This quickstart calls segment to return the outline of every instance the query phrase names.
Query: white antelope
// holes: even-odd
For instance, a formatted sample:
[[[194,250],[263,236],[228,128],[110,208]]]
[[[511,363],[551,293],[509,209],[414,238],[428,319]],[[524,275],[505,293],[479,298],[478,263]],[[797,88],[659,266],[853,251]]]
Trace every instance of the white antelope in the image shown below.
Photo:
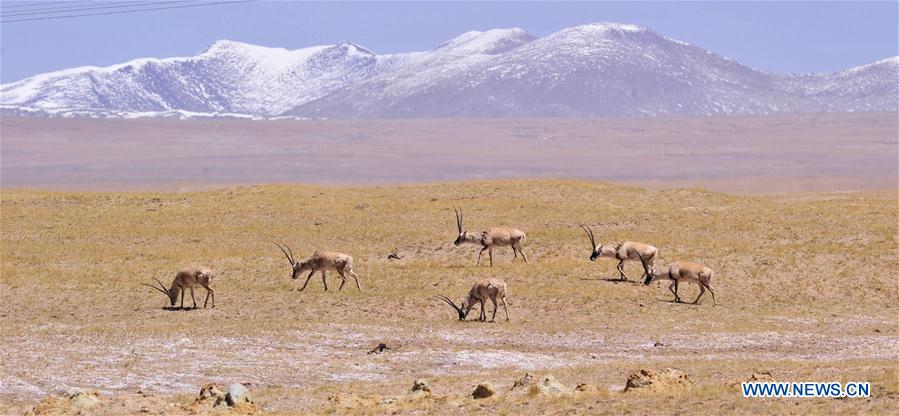
[[[490,322],[494,322],[496,313],[498,308],[497,299],[502,302],[506,316],[506,320],[509,321],[508,311],[506,302],[507,286],[503,280],[491,278],[475,283],[472,287],[467,297],[458,306],[446,296],[438,296],[438,298],[444,301],[456,310],[460,321],[464,321],[475,303],[480,303],[480,310],[479,321],[486,321],[486,317],[485,304],[488,299],[492,301],[494,309]]]
[[[484,251],[488,251],[491,268],[493,265],[493,247],[497,247],[510,246],[513,250],[513,263],[520,253],[527,264],[528,262],[527,256],[523,253],[521,245],[525,241],[526,237],[525,232],[515,228],[497,227],[493,227],[486,230],[475,233],[469,233],[464,229],[462,211],[454,209],[456,213],[457,225],[459,234],[457,238],[454,242],[455,247],[465,243],[475,244],[482,247],[478,254],[477,265],[479,265],[481,257]]]
[[[214,292],[211,286],[214,274],[210,269],[204,268],[187,268],[178,272],[172,282],[171,287],[167,288],[162,282],[155,278],[154,279],[159,285],[159,287],[141,282],[141,284],[155,289],[163,293],[169,298],[171,306],[174,307],[178,298],[179,291],[181,295],[181,308],[184,308],[185,289],[189,289],[193,304],[193,308],[196,309],[197,305],[194,295],[194,287],[201,286],[207,290],[207,295],[203,305],[205,309],[210,297],[212,298],[212,307],[215,308]]]
[[[613,258],[619,261],[617,267],[621,280],[629,280],[623,269],[624,261],[636,261],[639,259],[644,259],[652,266],[658,254],[658,248],[644,243],[628,241],[605,245],[596,245],[592,230],[587,225],[580,225],[586,232],[589,238],[592,252],[590,257],[590,261],[594,261],[598,258]]]
[[[359,280],[359,276],[352,270],[353,258],[347,254],[336,252],[316,251],[307,259],[303,261],[295,261],[290,248],[285,245],[283,247],[277,243],[275,243],[285,255],[291,264],[292,270],[291,279],[298,279],[303,272],[309,270],[310,272],[303,286],[298,290],[302,291],[306,288],[313,274],[320,271],[324,286],[324,291],[328,290],[326,279],[326,271],[330,270],[334,270],[341,276],[342,280],[338,290],[342,290],[347,279],[347,275],[351,276],[355,281],[358,290],[362,290]]]
[[[666,267],[659,271],[655,271],[641,256],[640,258],[647,277],[644,282],[647,286],[654,281],[662,279],[668,279],[673,282],[669,285],[669,290],[674,294],[676,303],[683,303],[677,292],[679,282],[690,282],[698,284],[700,289],[699,295],[691,304],[697,304],[701,297],[707,289],[711,292],[713,300],[713,305],[716,305],[715,295],[714,291],[710,285],[710,282],[714,274],[713,270],[699,263],[682,261],[671,263]]]

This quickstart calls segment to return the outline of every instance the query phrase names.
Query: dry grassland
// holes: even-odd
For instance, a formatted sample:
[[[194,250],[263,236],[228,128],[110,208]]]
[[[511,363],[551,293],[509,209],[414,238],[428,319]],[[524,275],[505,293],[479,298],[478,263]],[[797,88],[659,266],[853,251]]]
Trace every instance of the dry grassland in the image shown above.
[[[3,190],[0,301],[2,356],[0,371],[0,413],[23,413],[48,395],[95,389],[122,402],[92,412],[182,414],[203,383],[251,382],[259,412],[360,414],[409,413],[673,414],[691,412],[722,414],[884,414],[899,407],[899,326],[897,322],[897,201],[895,193],[826,193],[771,197],[740,196],[685,189],[655,191],[583,181],[515,180],[379,187],[247,186],[191,193],[114,192],[97,193]],[[665,282],[646,286],[636,282],[641,267],[628,263],[632,282],[617,283],[614,260],[589,261],[589,244],[578,223],[591,224],[600,243],[632,238],[659,246],[661,261],[696,260],[714,268],[718,307],[706,296],[700,305],[673,304]],[[769,371],[783,381],[872,381],[871,399],[743,399],[732,383],[746,380],[753,371]],[[497,249],[494,268],[475,267],[476,247],[452,247],[456,231],[451,206],[464,207],[468,229],[512,225],[526,230],[529,265],[511,261],[511,249]],[[440,293],[459,299],[476,279],[499,276],[509,282],[511,323],[456,322],[451,309],[431,297]],[[299,258],[319,248],[352,254],[365,291],[359,293],[351,282],[339,293],[337,275],[331,272],[327,293],[316,276],[302,293],[274,241],[288,243]],[[168,310],[161,294],[138,284],[158,277],[168,284],[178,267],[202,264],[216,269],[216,309]],[[621,393],[627,374],[640,369],[684,369],[697,385],[688,391],[662,394]],[[526,372],[551,373],[566,386],[590,383],[600,391],[556,398],[533,397],[508,391],[513,381]],[[435,396],[428,399],[382,399],[404,394],[416,378],[428,378]],[[496,397],[476,402],[467,395],[483,380],[500,388]],[[382,341],[395,349],[379,355],[365,354]],[[690,301],[699,291],[691,284],[681,290]],[[404,257],[399,262],[385,259],[394,249]]]

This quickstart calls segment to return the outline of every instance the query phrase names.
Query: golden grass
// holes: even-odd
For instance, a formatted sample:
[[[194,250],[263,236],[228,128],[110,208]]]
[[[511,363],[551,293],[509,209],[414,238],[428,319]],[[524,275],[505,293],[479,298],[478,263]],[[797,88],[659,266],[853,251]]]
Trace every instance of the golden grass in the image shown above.
[[[437,294],[460,298],[477,278],[501,277],[509,283],[512,321],[482,327],[500,337],[496,345],[465,345],[473,350],[495,347],[511,352],[566,352],[566,346],[518,341],[585,332],[657,339],[694,333],[697,361],[670,358],[698,379],[699,388],[683,396],[633,399],[626,395],[526,400],[504,396],[491,401],[400,406],[398,411],[529,413],[671,413],[713,410],[717,413],[875,413],[897,403],[896,372],[875,371],[895,358],[895,348],[877,357],[858,356],[861,366],[828,357],[822,346],[780,346],[762,364],[789,375],[802,376],[816,367],[881,383],[889,393],[868,401],[748,401],[722,386],[728,381],[749,375],[739,356],[740,334],[815,334],[818,340],[883,337],[895,347],[897,298],[897,202],[894,195],[870,193],[834,193],[772,198],[740,196],[686,189],[655,191],[590,182],[553,180],[512,180],[381,187],[249,186],[193,193],[91,193],[3,190],[0,307],[4,344],[18,336],[43,337],[74,331],[77,336],[118,335],[133,339],[166,335],[203,339],[222,334],[279,336],[285,331],[306,331],[310,325],[344,325],[361,334],[390,334],[390,341],[423,350],[452,347],[454,341],[413,337],[425,333],[478,332],[478,324],[455,323],[448,308],[429,298]],[[667,283],[649,286],[605,281],[616,276],[613,260],[590,262],[587,238],[577,224],[591,224],[599,243],[626,239],[648,242],[660,248],[660,262],[691,259],[715,269],[716,308],[707,294],[699,306],[671,304]],[[168,284],[179,267],[202,264],[217,270],[216,309],[189,313],[162,311],[163,297],[138,284],[156,277]],[[286,242],[300,258],[318,249],[351,253],[365,290],[359,294],[351,282],[338,294],[336,273],[329,274],[330,292],[323,292],[319,275],[314,277],[305,292],[290,291],[299,283],[289,280],[289,266],[273,242]],[[490,226],[514,226],[528,231],[525,250],[532,264],[511,263],[511,249],[496,249],[494,268],[475,267],[476,247],[452,247],[455,236],[452,206],[462,206],[469,230]],[[384,374],[388,382],[310,380],[322,392],[298,405],[285,404],[288,388],[269,386],[271,410],[290,408],[328,412],[327,394],[347,388],[375,392],[382,386],[408,389],[415,374]],[[608,379],[623,384],[626,374],[643,366],[667,366],[664,349],[642,362],[629,358],[554,370],[570,384]],[[710,335],[733,336],[736,350],[729,359],[702,356],[702,344]],[[448,373],[445,378],[455,394],[467,393],[481,378]],[[28,378],[17,366],[17,352],[3,348],[3,377]],[[210,377],[240,378],[251,368],[207,369]],[[500,367],[483,373],[509,383],[521,371]],[[747,360],[757,359],[766,346],[751,346]],[[625,266],[633,281],[641,274],[639,265]],[[405,257],[400,262],[386,261],[387,254],[395,250]],[[690,301],[699,291],[692,285],[681,289]],[[807,348],[818,355],[794,361]],[[61,346],[47,344],[48,355]],[[201,304],[205,291],[196,292]]]

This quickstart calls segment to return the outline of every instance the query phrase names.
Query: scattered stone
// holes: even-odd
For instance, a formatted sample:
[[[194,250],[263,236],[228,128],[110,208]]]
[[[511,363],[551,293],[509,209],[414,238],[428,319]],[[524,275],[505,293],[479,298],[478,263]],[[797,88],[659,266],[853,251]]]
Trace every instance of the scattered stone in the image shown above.
[[[487,398],[493,396],[496,392],[494,388],[491,384],[487,383],[480,383],[472,393],[472,397],[475,399],[480,399]]]
[[[664,347],[668,345],[661,342],[662,341],[658,341],[653,344],[654,347]]]
[[[536,376],[531,373],[526,373],[521,378],[515,381],[512,387],[513,390],[520,388],[526,388],[531,386],[536,380]]]
[[[394,252],[395,253],[390,253],[387,257],[388,260],[400,260],[403,258],[400,256]]]
[[[234,383],[229,386],[227,396],[226,394],[225,399],[226,403],[230,406],[234,406],[240,403],[253,403],[252,397],[248,388],[240,383]]]
[[[98,392],[94,391],[95,392],[79,392],[70,397],[69,401],[71,405],[75,407],[84,409],[89,408],[98,404],[103,400],[102,396]]]
[[[763,382],[774,381],[773,374],[769,371],[763,371],[759,372],[753,372],[750,376],[747,382]]]
[[[224,397],[225,393],[221,390],[217,384],[213,383],[207,383],[202,386],[199,394],[196,401],[204,401],[210,399],[217,399],[221,397]]]
[[[50,415],[65,414],[71,411],[69,400],[56,396],[49,396],[31,410],[33,415]]]
[[[393,350],[384,343],[380,343],[380,344],[366,354],[379,354],[388,351]]]
[[[538,382],[530,387],[529,392],[532,395],[542,395],[555,396],[568,395],[572,393],[571,390],[560,383],[551,375],[547,374],[541,378]]]
[[[424,392],[431,393],[431,390],[428,383],[425,379],[418,379],[414,381],[411,391],[414,392],[422,391]]]
[[[624,391],[627,392],[632,390],[647,391],[668,391],[692,386],[694,383],[685,372],[675,369],[667,368],[657,373],[651,370],[642,369],[637,373],[629,375]]]
[[[592,393],[600,391],[594,386],[589,384],[583,383],[581,383],[576,386],[575,391],[579,392],[588,393]]]

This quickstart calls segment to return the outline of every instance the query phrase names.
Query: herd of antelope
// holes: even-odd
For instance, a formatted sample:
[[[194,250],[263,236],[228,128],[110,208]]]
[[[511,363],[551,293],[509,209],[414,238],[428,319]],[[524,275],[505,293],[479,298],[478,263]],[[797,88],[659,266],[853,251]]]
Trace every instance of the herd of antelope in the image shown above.
[[[618,261],[617,268],[621,281],[629,280],[623,269],[624,261],[639,261],[643,268],[644,285],[648,285],[657,280],[666,279],[670,280],[669,290],[674,293],[674,303],[683,303],[677,291],[680,283],[696,283],[701,291],[692,304],[697,304],[707,289],[711,293],[715,305],[715,294],[710,284],[713,276],[713,270],[699,263],[684,261],[673,262],[658,270],[654,268],[659,252],[657,248],[648,244],[630,241],[597,245],[591,227],[581,224],[589,239],[591,250],[590,260],[594,262],[598,258],[613,258]],[[287,258],[290,264],[292,279],[298,279],[304,272],[310,271],[300,291],[304,291],[316,271],[321,273],[324,290],[328,290],[326,271],[335,271],[342,278],[338,291],[342,290],[348,276],[353,277],[358,290],[362,291],[358,276],[353,270],[353,257],[343,253],[327,251],[315,251],[309,258],[297,262],[288,246],[275,243]],[[480,246],[476,265],[480,265],[483,252],[487,250],[491,268],[493,264],[493,247],[511,247],[514,255],[513,262],[521,255],[524,261],[529,262],[521,246],[527,238],[525,232],[516,228],[494,227],[482,231],[470,233],[465,230],[461,209],[454,208],[458,233],[453,245],[458,246],[466,243]],[[458,314],[459,320],[464,321],[473,307],[478,305],[480,309],[479,321],[486,321],[486,301],[490,301],[494,308],[490,322],[494,322],[499,302],[503,304],[507,322],[509,318],[506,300],[508,286],[502,279],[490,278],[475,283],[464,300],[458,306],[449,298],[443,295],[436,297],[451,306]],[[174,308],[180,292],[182,310],[186,291],[189,290],[193,303],[193,308],[197,308],[193,290],[197,286],[205,288],[207,293],[204,309],[211,296],[213,309],[215,305],[214,290],[210,287],[214,274],[208,268],[192,268],[179,271],[169,288],[156,278],[158,286],[142,283],[165,294]],[[395,253],[393,259],[401,259]]]

